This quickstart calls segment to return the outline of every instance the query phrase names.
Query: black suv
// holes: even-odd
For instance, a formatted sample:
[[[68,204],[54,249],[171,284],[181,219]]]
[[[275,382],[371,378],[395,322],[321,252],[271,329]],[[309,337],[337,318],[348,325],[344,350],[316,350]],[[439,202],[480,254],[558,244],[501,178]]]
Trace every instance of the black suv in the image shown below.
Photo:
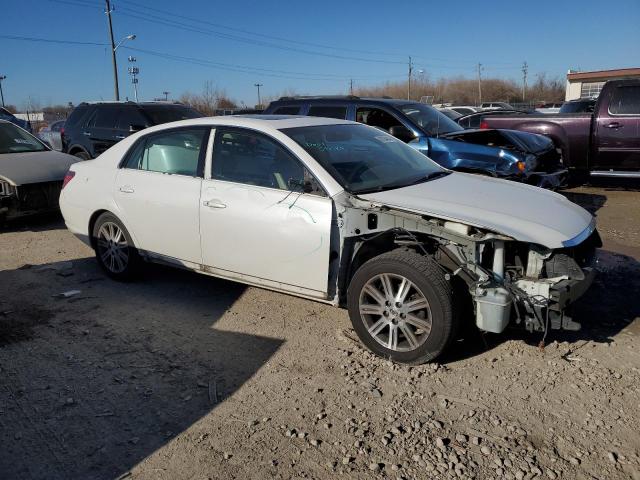
[[[133,133],[155,125],[204,116],[192,108],[178,103],[160,102],[145,102],[141,103],[127,102],[101,102],[97,103],[82,103],[75,108],[66,121],[62,134],[63,151],[83,159],[95,158],[116,143]]]

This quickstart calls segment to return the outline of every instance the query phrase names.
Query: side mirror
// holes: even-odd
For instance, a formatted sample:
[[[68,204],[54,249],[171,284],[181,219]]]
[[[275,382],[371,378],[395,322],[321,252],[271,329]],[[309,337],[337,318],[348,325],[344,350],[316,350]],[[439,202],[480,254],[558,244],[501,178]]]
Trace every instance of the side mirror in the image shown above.
[[[146,127],[142,125],[133,125],[133,124],[129,126],[129,131],[130,133],[134,133],[145,129]]]
[[[404,142],[409,142],[415,138],[415,135],[406,127],[402,125],[396,125],[398,126],[393,126],[389,128],[389,133],[393,136]]]

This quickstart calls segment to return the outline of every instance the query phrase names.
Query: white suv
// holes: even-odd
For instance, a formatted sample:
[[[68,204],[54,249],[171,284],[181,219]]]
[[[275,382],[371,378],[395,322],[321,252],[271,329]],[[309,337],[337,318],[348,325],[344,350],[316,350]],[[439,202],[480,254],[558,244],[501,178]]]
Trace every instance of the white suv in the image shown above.
[[[500,332],[511,322],[533,331],[578,327],[563,311],[590,285],[594,271],[590,264],[599,241],[592,215],[556,193],[522,184],[448,171],[396,138],[375,128],[343,120],[272,115],[201,118],[152,127],[125,139],[94,160],[72,165],[59,201],[68,228],[95,249],[98,262],[108,275],[117,280],[131,280],[144,261],[162,262],[196,271],[348,308],[352,323],[361,340],[375,353],[398,362],[416,364],[436,358],[455,337],[462,322],[473,319],[483,331]]]

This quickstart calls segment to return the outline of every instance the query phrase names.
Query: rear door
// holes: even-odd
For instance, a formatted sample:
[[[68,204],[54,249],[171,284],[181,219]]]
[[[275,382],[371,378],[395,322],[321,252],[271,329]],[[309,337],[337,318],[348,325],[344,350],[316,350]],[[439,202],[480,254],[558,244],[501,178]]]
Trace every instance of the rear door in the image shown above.
[[[208,127],[185,127],[164,130],[141,138],[129,152],[117,174],[114,196],[126,226],[132,233],[139,248],[154,256],[162,256],[165,260],[177,262],[183,261],[201,264],[199,216],[199,202],[205,153],[210,130]]]
[[[331,222],[333,209],[332,202],[298,158],[279,142],[267,135],[249,129],[217,127],[213,149],[212,167],[202,184],[200,208],[200,222],[203,262],[211,272],[228,277],[277,289],[322,298],[327,296]]]
[[[82,134],[89,137],[91,143],[94,156],[98,156],[119,141],[116,137],[117,133],[116,126],[122,111],[122,105],[114,105],[108,104],[106,105],[98,105],[93,115],[89,120]]]
[[[601,98],[599,102],[600,107],[596,119],[594,145],[595,153],[591,167],[594,170],[640,171],[640,85],[636,82],[627,84],[623,83],[612,88],[606,94],[607,98]]]

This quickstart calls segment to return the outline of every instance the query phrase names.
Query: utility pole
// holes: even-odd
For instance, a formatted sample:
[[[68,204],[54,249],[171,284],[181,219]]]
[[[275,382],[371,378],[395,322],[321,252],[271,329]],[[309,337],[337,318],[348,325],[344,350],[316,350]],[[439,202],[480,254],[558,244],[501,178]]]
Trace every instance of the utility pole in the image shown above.
[[[256,87],[257,87],[258,101],[258,108],[260,108],[261,104],[260,87],[264,86],[262,85],[264,84],[257,83],[253,85]]]
[[[168,101],[168,96],[170,92],[168,91],[164,91],[162,92],[165,97],[165,101]]]
[[[350,79],[350,95],[353,96],[353,79]]]
[[[482,64],[478,62],[477,67],[478,85],[478,89],[479,107],[482,103],[482,95],[481,82],[481,78]]]
[[[113,69],[114,77],[114,86],[115,100],[119,102],[119,91],[118,78],[116,56],[116,49],[114,41],[113,29],[112,24],[112,16],[111,18],[112,9],[110,4],[110,0],[105,0],[106,4],[106,13],[108,20],[110,39],[112,58]]]
[[[523,78],[522,101],[524,102],[525,100],[527,84],[527,82],[528,66],[526,60],[523,64],[522,68]]]
[[[0,96],[2,104],[2,108],[3,107],[5,106],[3,93],[2,86],[2,81],[6,79],[7,78],[6,75],[0,75]]]
[[[412,72],[413,68],[411,55],[410,57],[409,55],[408,74],[408,83],[407,96],[407,100],[410,100],[411,88]]]

